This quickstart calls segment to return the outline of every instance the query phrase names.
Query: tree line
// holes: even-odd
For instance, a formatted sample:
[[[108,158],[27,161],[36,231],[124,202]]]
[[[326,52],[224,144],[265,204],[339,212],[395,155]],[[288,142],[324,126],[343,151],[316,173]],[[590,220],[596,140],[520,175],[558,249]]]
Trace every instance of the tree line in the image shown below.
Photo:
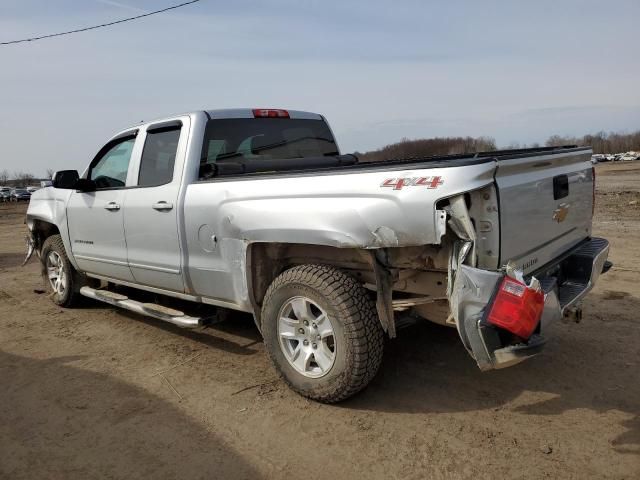
[[[497,150],[495,139],[488,137],[438,137],[434,138],[411,140],[405,137],[399,142],[388,145],[380,149],[363,153],[355,152],[361,162],[373,162],[391,159],[409,158],[416,157],[438,155],[443,155],[462,154],[481,151]]]
[[[16,171],[11,173],[6,169],[2,169],[4,170],[0,170],[0,185],[6,185],[27,186],[34,182],[34,181],[38,180],[33,174],[21,171]],[[51,179],[54,172],[51,168],[46,171],[46,178]]]
[[[408,158],[441,155],[466,154],[476,152],[497,150],[496,141],[490,137],[438,137],[434,138],[412,140],[405,137],[399,142],[388,145],[379,149],[362,153],[356,152],[360,161],[365,162],[372,162],[398,158]],[[588,134],[581,137],[554,135],[550,136],[545,143],[545,146],[561,146],[568,145],[591,146],[595,154],[623,153],[629,151],[640,151],[640,130],[629,134],[600,132],[593,134]],[[536,148],[541,145],[537,143],[525,144],[512,143],[505,148]]]
[[[595,154],[611,154],[624,153],[630,151],[640,151],[640,130],[627,134],[599,132],[594,134],[589,134],[579,137],[554,135],[549,138],[546,143],[547,146],[555,146],[573,144],[581,146],[591,146]]]

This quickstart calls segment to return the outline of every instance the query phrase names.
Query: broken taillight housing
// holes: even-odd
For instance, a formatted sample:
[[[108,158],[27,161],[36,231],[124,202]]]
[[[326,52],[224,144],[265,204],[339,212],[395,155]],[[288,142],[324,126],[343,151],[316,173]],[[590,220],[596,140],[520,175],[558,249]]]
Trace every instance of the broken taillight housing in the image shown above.
[[[523,283],[510,277],[503,277],[487,317],[488,323],[504,329],[524,339],[528,339],[535,329],[541,317],[544,307],[544,293],[528,287]]]

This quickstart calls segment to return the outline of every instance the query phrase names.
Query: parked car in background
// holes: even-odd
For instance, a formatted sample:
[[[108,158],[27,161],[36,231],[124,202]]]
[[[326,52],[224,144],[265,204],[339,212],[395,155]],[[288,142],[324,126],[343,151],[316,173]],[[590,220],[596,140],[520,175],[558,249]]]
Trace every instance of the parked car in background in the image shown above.
[[[619,161],[632,161],[640,159],[640,153],[638,152],[631,151],[626,153],[625,153],[620,156]]]
[[[25,189],[30,193],[32,193],[38,190],[41,187],[32,186],[30,186]]]
[[[14,188],[11,192],[10,197],[10,201],[16,202],[23,201],[29,201],[31,197],[31,193],[25,189],[21,188]]]
[[[11,192],[11,188],[7,187],[0,187],[0,202],[5,202],[9,201]]]

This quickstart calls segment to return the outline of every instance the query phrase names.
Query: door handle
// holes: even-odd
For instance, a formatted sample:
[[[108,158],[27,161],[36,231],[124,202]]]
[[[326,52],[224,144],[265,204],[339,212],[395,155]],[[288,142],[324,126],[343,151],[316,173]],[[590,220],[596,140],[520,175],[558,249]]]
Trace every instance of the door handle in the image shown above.
[[[165,201],[160,201],[154,204],[153,203],[152,208],[159,211],[170,210],[173,208],[173,204]]]
[[[114,202],[109,202],[104,208],[111,211],[116,211],[120,210],[120,205]]]

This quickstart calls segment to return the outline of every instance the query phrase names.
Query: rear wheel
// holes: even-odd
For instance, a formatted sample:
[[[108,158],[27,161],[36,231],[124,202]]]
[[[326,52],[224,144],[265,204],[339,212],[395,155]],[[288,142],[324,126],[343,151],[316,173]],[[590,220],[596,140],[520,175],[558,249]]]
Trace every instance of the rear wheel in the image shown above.
[[[292,389],[309,398],[329,403],[341,401],[355,394],[367,386],[377,372],[382,360],[384,337],[376,312],[374,304],[363,287],[351,277],[336,268],[318,265],[302,265],[286,271],[276,278],[267,291],[262,310],[262,329],[267,349],[275,367]]]
[[[79,291],[82,286],[86,284],[86,279],[74,269],[69,260],[60,235],[52,235],[44,241],[41,251],[42,275],[45,288],[53,302],[60,306],[66,307],[70,307],[77,303],[80,296]]]

